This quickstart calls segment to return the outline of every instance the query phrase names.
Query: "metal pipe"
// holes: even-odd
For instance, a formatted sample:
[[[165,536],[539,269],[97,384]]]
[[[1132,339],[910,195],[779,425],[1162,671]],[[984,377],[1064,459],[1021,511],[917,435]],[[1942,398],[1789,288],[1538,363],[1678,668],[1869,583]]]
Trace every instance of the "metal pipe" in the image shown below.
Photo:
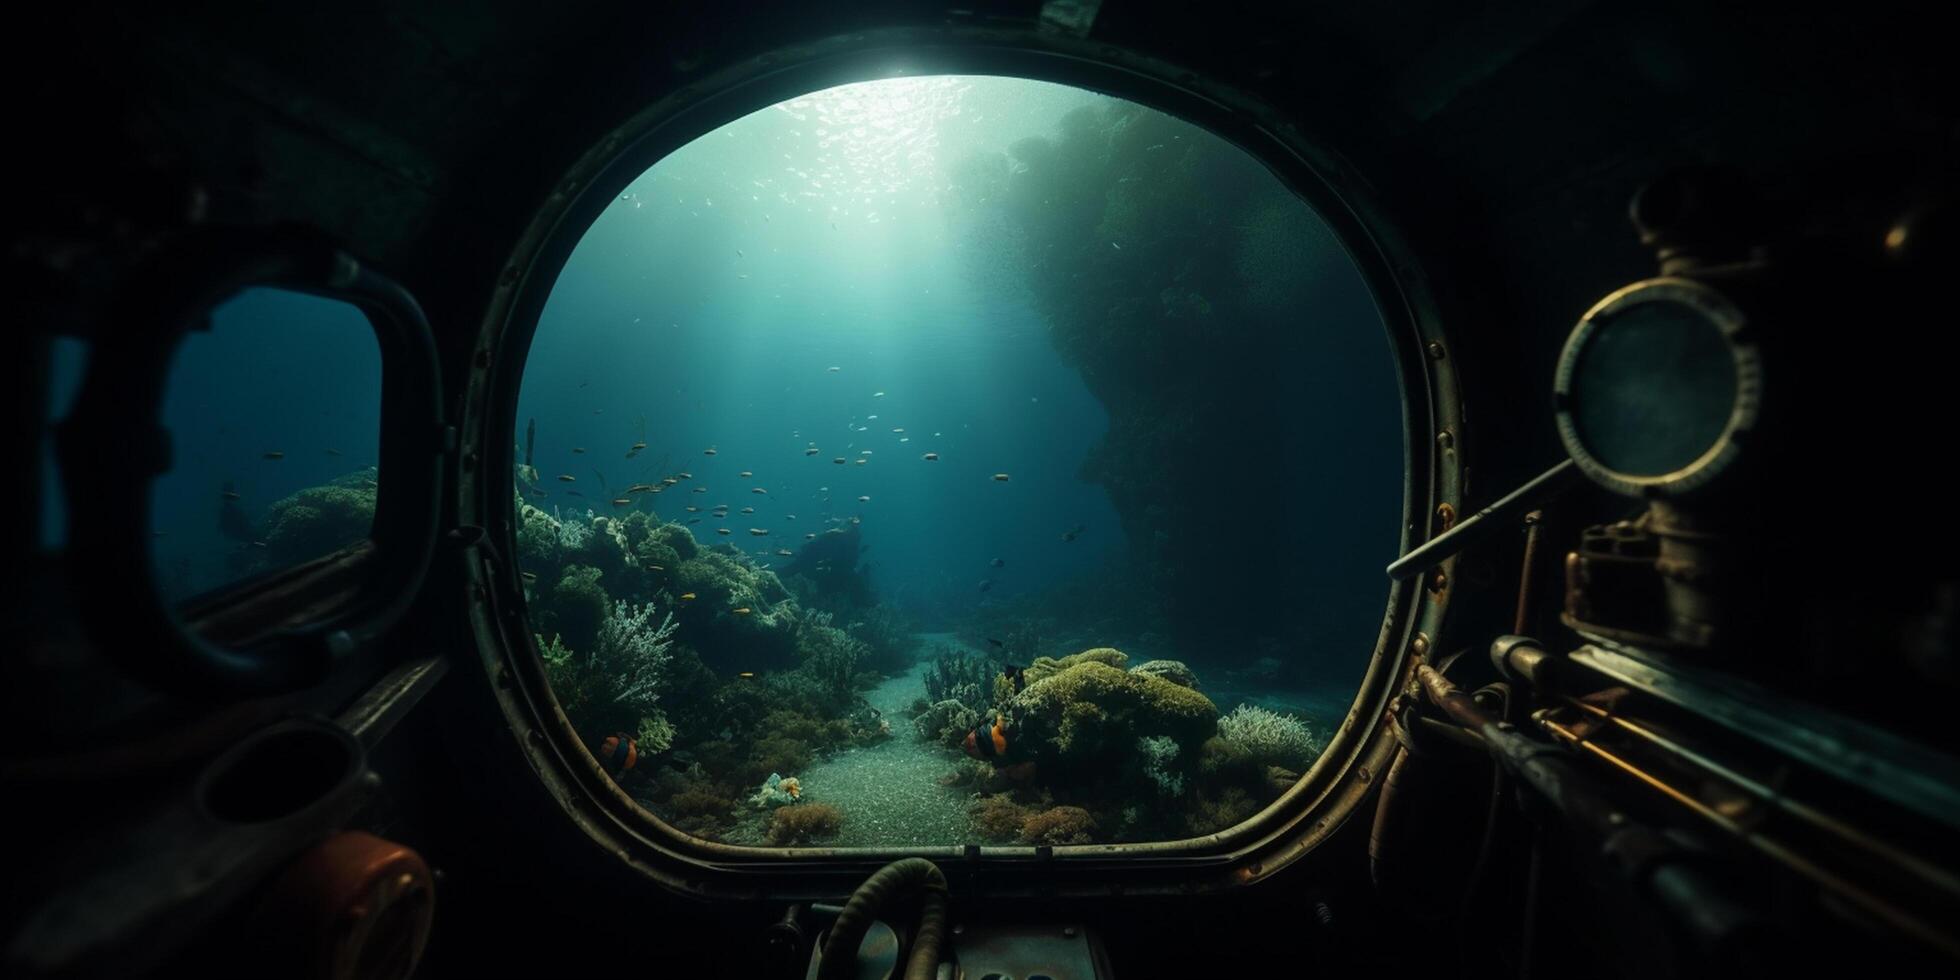
[[[1737,821],[1635,763],[1556,721],[1541,716],[1538,724],[1553,736],[1584,751],[1648,786],[1764,855],[1882,921],[1951,956],[1960,956],[1960,943],[1937,924],[1895,904],[1839,873],[1813,860],[1755,826]],[[1719,903],[1712,908],[1697,910],[1695,923],[1741,921],[1738,909]],[[1655,889],[1666,889],[1669,896],[1694,887],[1676,878],[1663,879],[1657,871],[1651,876]]]
[[[1557,660],[1532,638],[1520,635],[1506,635],[1492,641],[1490,652],[1492,663],[1501,676],[1515,680],[1521,680],[1541,693],[1554,683],[1554,665]]]
[[[1412,578],[1480,541],[1504,527],[1516,515],[1557,496],[1579,482],[1582,475],[1572,459],[1566,459],[1507,495],[1390,564],[1386,571],[1391,580],[1400,581]]]
[[[1695,865],[1696,858],[1661,832],[1636,822],[1595,788],[1591,779],[1558,747],[1527,737],[1486,709],[1428,665],[1418,665],[1417,678],[1428,699],[1454,720],[1480,732],[1500,765],[1517,776],[1567,818],[1638,892],[1656,903],[1695,938],[1701,950],[1733,965],[1747,961],[1747,951],[1763,949],[1770,940],[1766,920],[1746,905],[1733,899],[1715,879]]]

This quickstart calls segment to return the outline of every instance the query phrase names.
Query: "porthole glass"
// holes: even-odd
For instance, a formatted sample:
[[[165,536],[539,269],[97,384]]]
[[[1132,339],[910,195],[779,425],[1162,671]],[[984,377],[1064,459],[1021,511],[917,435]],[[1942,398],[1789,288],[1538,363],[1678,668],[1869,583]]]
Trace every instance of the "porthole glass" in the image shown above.
[[[151,552],[158,586],[166,599],[178,602],[253,576],[321,557],[368,537],[380,476],[377,466],[382,356],[367,316],[349,303],[271,287],[245,290],[213,310],[209,329],[187,335],[170,366],[161,421],[171,440],[171,467],[154,484],[151,500]]]
[[[1001,77],[939,76],[850,84],[776,104],[697,138],[624,186],[579,241],[543,305],[516,406],[515,543],[531,627],[554,693],[588,752],[655,816],[702,839],[750,845],[1080,844],[1184,839],[1230,828],[1262,809],[1312,765],[1349,706],[1376,643],[1402,506],[1403,412],[1382,319],[1356,266],[1323,219],[1254,158],[1197,126],[1132,103],[1065,86]]]

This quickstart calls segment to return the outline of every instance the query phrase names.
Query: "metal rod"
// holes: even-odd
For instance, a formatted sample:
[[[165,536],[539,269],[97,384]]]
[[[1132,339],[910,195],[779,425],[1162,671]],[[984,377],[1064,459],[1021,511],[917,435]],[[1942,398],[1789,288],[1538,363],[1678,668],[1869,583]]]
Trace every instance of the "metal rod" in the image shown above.
[[[1443,533],[1411,551],[1387,567],[1387,575],[1394,581],[1406,580],[1453,556],[1507,525],[1516,515],[1558,495],[1578,482],[1581,476],[1574,461],[1567,459]]]
[[[1945,929],[1893,903],[1799,853],[1784,843],[1753,827],[1743,825],[1629,759],[1548,718],[1540,718],[1539,726],[1562,742],[1587,753],[1654,790],[1776,862],[1909,935],[1952,956],[1960,956],[1960,941],[1949,935]]]
[[[1543,514],[1542,510],[1532,510],[1524,515],[1523,519],[1526,526],[1526,541],[1519,588],[1514,630],[1515,635],[1527,635],[1529,622],[1531,589],[1535,568]]]
[[[1608,724],[1748,794],[1758,803],[1790,816],[1866,854],[1953,896],[1960,896],[1960,879],[1896,846],[1863,832],[1849,824],[1809,806],[1788,794],[1742,774],[1636,722],[1569,695],[1554,695],[1563,704]],[[1549,732],[1554,721],[1545,718],[1539,724]]]

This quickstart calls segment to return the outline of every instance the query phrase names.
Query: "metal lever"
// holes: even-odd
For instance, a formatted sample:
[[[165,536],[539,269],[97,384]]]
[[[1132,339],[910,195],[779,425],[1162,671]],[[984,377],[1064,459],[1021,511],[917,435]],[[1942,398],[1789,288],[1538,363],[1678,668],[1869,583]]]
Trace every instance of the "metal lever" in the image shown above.
[[[1414,549],[1387,567],[1387,575],[1394,581],[1406,580],[1457,554],[1501,528],[1514,527],[1523,513],[1562,493],[1578,482],[1581,474],[1573,460],[1567,459],[1433,539]]]

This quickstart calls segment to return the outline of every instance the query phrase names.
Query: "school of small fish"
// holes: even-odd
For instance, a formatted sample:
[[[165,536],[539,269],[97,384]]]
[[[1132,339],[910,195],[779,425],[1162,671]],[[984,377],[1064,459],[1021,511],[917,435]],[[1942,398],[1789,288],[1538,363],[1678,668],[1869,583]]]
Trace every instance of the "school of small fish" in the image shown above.
[[[694,478],[691,472],[679,471],[642,482],[631,483],[619,496],[609,498],[616,509],[636,506],[634,495],[660,492]],[[530,461],[536,423],[534,419],[526,433],[525,462],[519,469],[525,492],[534,497],[547,497],[550,493],[535,485],[536,472]],[[858,449],[855,457],[840,455],[833,457],[832,464],[868,466],[876,454],[873,449]],[[755,551],[754,555],[793,558],[796,552],[786,547]],[[1060,533],[1062,542],[1072,542],[1084,532],[1084,525],[1077,524]],[[625,454],[628,459],[636,458],[649,447],[646,441],[640,440],[632,443]],[[805,458],[821,456],[824,451],[814,442],[809,442],[800,451]],[[891,426],[890,430],[902,444],[911,441],[905,426]],[[710,510],[710,516],[724,520],[729,512],[729,504],[718,504]],[[853,418],[844,427],[852,433],[868,432],[870,428]],[[922,462],[939,462],[942,456],[936,451],[925,451],[918,456]],[[991,473],[991,482],[1006,483],[1012,481],[1010,472]],[[772,491],[766,486],[751,486],[752,495],[769,497]],[[772,533],[766,528],[752,527],[747,530],[753,537],[767,537]],[[703,457],[719,456],[719,447],[710,444],[701,450]],[[738,479],[753,480],[757,472],[752,469],[742,469],[737,472]],[[273,450],[263,453],[266,460],[282,460],[285,452]],[[995,584],[993,579],[982,579],[977,591],[988,592]],[[1006,561],[996,556],[987,563],[994,569],[1004,568]],[[700,483],[689,487],[693,494],[706,494],[710,489]],[[556,480],[569,485],[578,479],[570,474],[559,474]],[[739,509],[741,515],[758,514],[756,506],[746,506]],[[862,515],[850,515],[847,524],[854,526],[862,524]],[[860,494],[855,497],[857,504],[870,504],[870,494]],[[573,455],[584,455],[588,451],[582,445],[569,448]],[[716,527],[719,536],[732,536],[733,528]],[[227,500],[239,500],[239,494],[227,488],[224,495]],[[888,393],[882,390],[869,393],[872,399],[885,399]],[[564,488],[560,491],[568,496],[583,497],[576,489]],[[826,523],[845,524],[844,517],[825,517]],[[703,508],[689,504],[685,508],[686,513],[699,514]],[[812,532],[802,535],[805,541],[817,540],[819,533]],[[827,373],[842,373],[841,364],[827,367]],[[682,602],[694,601],[695,593],[685,593],[680,598]],[[843,527],[831,527],[824,534],[844,533]],[[864,422],[878,421],[878,414],[866,414]],[[701,517],[691,517],[685,523],[692,525],[701,523]],[[596,472],[602,489],[606,488],[605,476]],[[831,488],[823,485],[816,492],[827,495]],[[737,614],[749,614],[749,608],[734,609]],[[535,581],[535,576],[525,573],[527,583]],[[795,514],[785,514],[782,519],[795,520]],[[328,449],[329,454],[339,456],[339,450]],[[943,433],[935,431],[932,437],[943,438]],[[579,388],[584,388],[588,382],[580,382]],[[779,489],[790,489],[788,483]],[[857,448],[847,444],[846,450]]]

